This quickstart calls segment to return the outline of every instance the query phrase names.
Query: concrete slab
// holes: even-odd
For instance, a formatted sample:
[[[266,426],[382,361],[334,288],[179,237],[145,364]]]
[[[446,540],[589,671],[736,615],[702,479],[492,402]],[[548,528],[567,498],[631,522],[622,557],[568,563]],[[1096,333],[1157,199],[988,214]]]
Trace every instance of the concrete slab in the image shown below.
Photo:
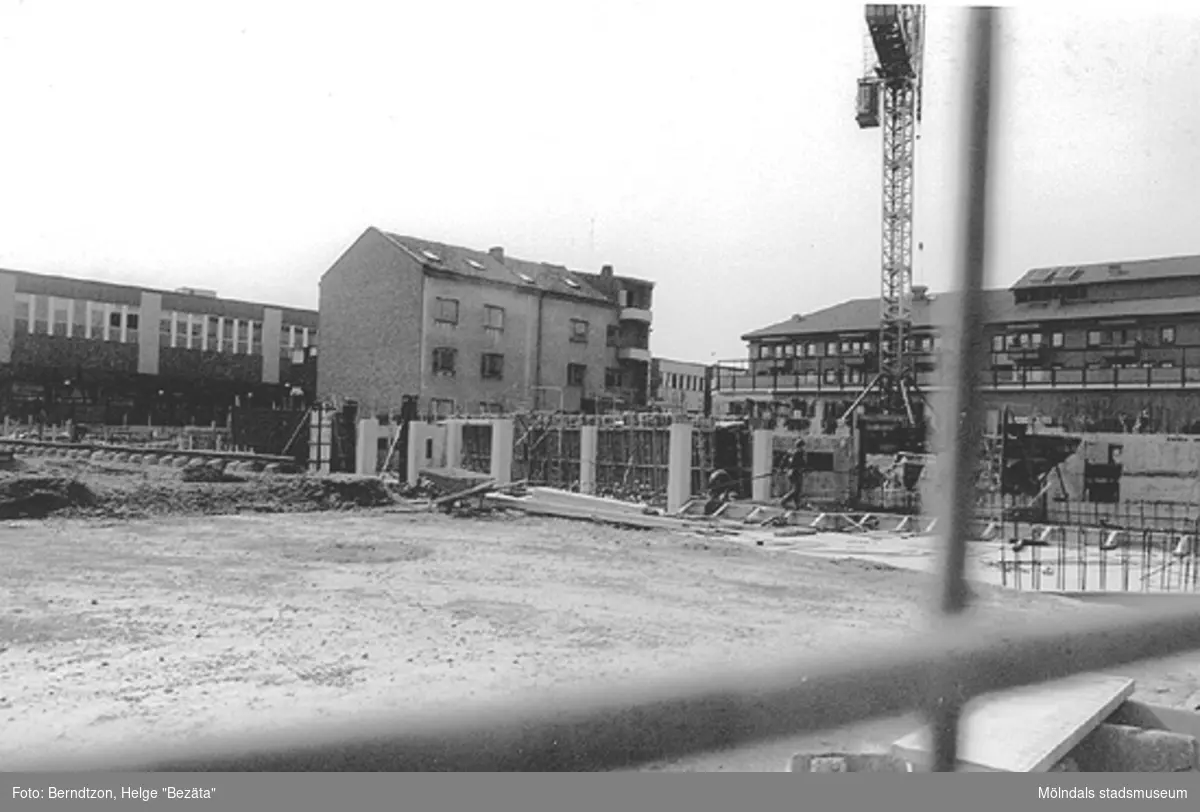
[[[959,760],[963,771],[1020,772],[1048,772],[1113,713],[1133,692],[1136,683],[1130,679],[1108,675],[1086,674],[1066,679],[978,698],[967,704],[963,714],[959,737]],[[927,768],[931,760],[931,739],[927,727],[901,738],[893,746],[893,754],[921,768]]]

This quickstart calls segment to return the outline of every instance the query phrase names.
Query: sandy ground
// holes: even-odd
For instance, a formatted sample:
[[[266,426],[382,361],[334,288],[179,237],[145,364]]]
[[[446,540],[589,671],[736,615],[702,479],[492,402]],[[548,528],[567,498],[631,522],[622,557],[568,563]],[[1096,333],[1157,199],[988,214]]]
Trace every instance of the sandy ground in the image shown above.
[[[371,511],[367,512],[104,521],[26,520],[1,523],[0,613],[0,765],[52,753],[73,753],[150,740],[264,729],[374,708],[425,707],[561,686],[775,656],[817,655],[849,643],[888,642],[924,626],[930,576],[862,561],[832,560],[747,544],[663,533],[624,531],[583,523],[515,518],[468,519]],[[648,767],[680,770],[780,770],[794,750],[885,746],[915,724],[908,719],[878,722],[851,730]],[[1032,625],[1092,608],[1065,599],[1007,592],[979,584],[975,613],[982,624]],[[1138,695],[1163,704],[1181,704],[1200,691],[1200,657],[1121,669],[1138,681]]]

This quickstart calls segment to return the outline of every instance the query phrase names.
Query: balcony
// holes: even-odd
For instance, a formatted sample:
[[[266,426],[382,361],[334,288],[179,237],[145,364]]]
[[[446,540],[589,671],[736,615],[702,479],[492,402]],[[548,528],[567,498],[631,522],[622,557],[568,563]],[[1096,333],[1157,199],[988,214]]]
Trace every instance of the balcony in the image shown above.
[[[1030,390],[1060,390],[1075,391],[1140,389],[1161,390],[1200,389],[1200,346],[1163,346],[1140,349],[1140,362],[1116,364],[1109,362],[1113,346],[1086,349],[1036,348],[1020,351],[1024,358],[1012,351],[991,354],[991,365],[982,372],[980,384],[987,391]],[[856,393],[863,388],[862,376],[850,358],[827,358],[804,359],[803,365],[785,359],[722,361],[714,371],[714,390],[729,396],[743,397],[815,394]],[[914,355],[918,385],[927,390],[939,387],[938,374],[932,361],[939,356]]]
[[[652,312],[649,308],[631,307],[622,307],[619,313],[619,319],[622,321],[633,321],[648,324],[652,323]]]
[[[618,359],[625,361],[629,361],[649,363],[652,357],[649,349],[637,347],[620,347],[617,352]]]

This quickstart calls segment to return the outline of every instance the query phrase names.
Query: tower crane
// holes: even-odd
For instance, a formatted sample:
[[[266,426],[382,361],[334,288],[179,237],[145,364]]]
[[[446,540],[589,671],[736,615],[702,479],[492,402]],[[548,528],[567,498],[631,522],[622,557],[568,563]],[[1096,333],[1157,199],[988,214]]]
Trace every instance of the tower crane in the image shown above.
[[[916,382],[912,353],[914,156],[920,118],[925,12],[924,5],[869,5],[865,6],[865,21],[873,51],[864,76],[858,80],[857,123],[861,129],[882,129],[882,231],[881,316],[877,353],[879,369],[842,417],[846,423],[874,391],[878,396],[879,413],[860,423],[862,428],[900,425],[912,430],[911,435],[923,435],[925,404]]]

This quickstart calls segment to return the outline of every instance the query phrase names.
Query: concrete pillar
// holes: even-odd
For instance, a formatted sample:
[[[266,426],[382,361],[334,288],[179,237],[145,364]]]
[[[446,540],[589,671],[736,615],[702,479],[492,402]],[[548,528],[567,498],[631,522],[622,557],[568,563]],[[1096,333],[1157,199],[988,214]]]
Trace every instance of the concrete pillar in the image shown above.
[[[768,502],[771,498],[771,479],[769,475],[773,470],[774,432],[770,429],[759,429],[752,432],[752,500],[758,502]]]
[[[673,513],[681,509],[691,495],[691,482],[693,450],[692,445],[692,427],[690,423],[673,423],[670,428],[669,441],[667,503],[667,512]]]
[[[378,419],[374,417],[359,419],[356,434],[356,474],[364,476],[375,476],[378,472],[378,441],[380,434],[380,424]]]
[[[461,420],[449,419],[444,422],[446,434],[444,447],[445,451],[445,467],[456,468],[461,465],[462,451],[463,424]]]
[[[280,383],[282,314],[278,308],[264,308],[262,327],[262,340],[261,345],[262,359],[262,384],[276,384]]]
[[[408,445],[406,451],[406,483],[411,487],[417,484],[419,476],[419,469],[424,466],[426,462],[424,452],[428,435],[427,424],[414,421],[409,424]]]
[[[14,329],[15,315],[16,276],[10,273],[0,272],[0,364],[9,364],[12,359],[12,338]],[[34,315],[30,313],[30,320]]]
[[[599,427],[594,425],[585,425],[580,427],[580,493],[587,494],[595,494],[596,488],[598,453],[598,439]]]
[[[512,471],[514,436],[514,423],[512,419],[497,419],[492,421],[490,475],[497,484],[504,485],[512,482]]]
[[[162,297],[160,293],[142,292],[139,305],[138,346],[138,374],[159,375],[160,337],[160,322],[162,314]]]

